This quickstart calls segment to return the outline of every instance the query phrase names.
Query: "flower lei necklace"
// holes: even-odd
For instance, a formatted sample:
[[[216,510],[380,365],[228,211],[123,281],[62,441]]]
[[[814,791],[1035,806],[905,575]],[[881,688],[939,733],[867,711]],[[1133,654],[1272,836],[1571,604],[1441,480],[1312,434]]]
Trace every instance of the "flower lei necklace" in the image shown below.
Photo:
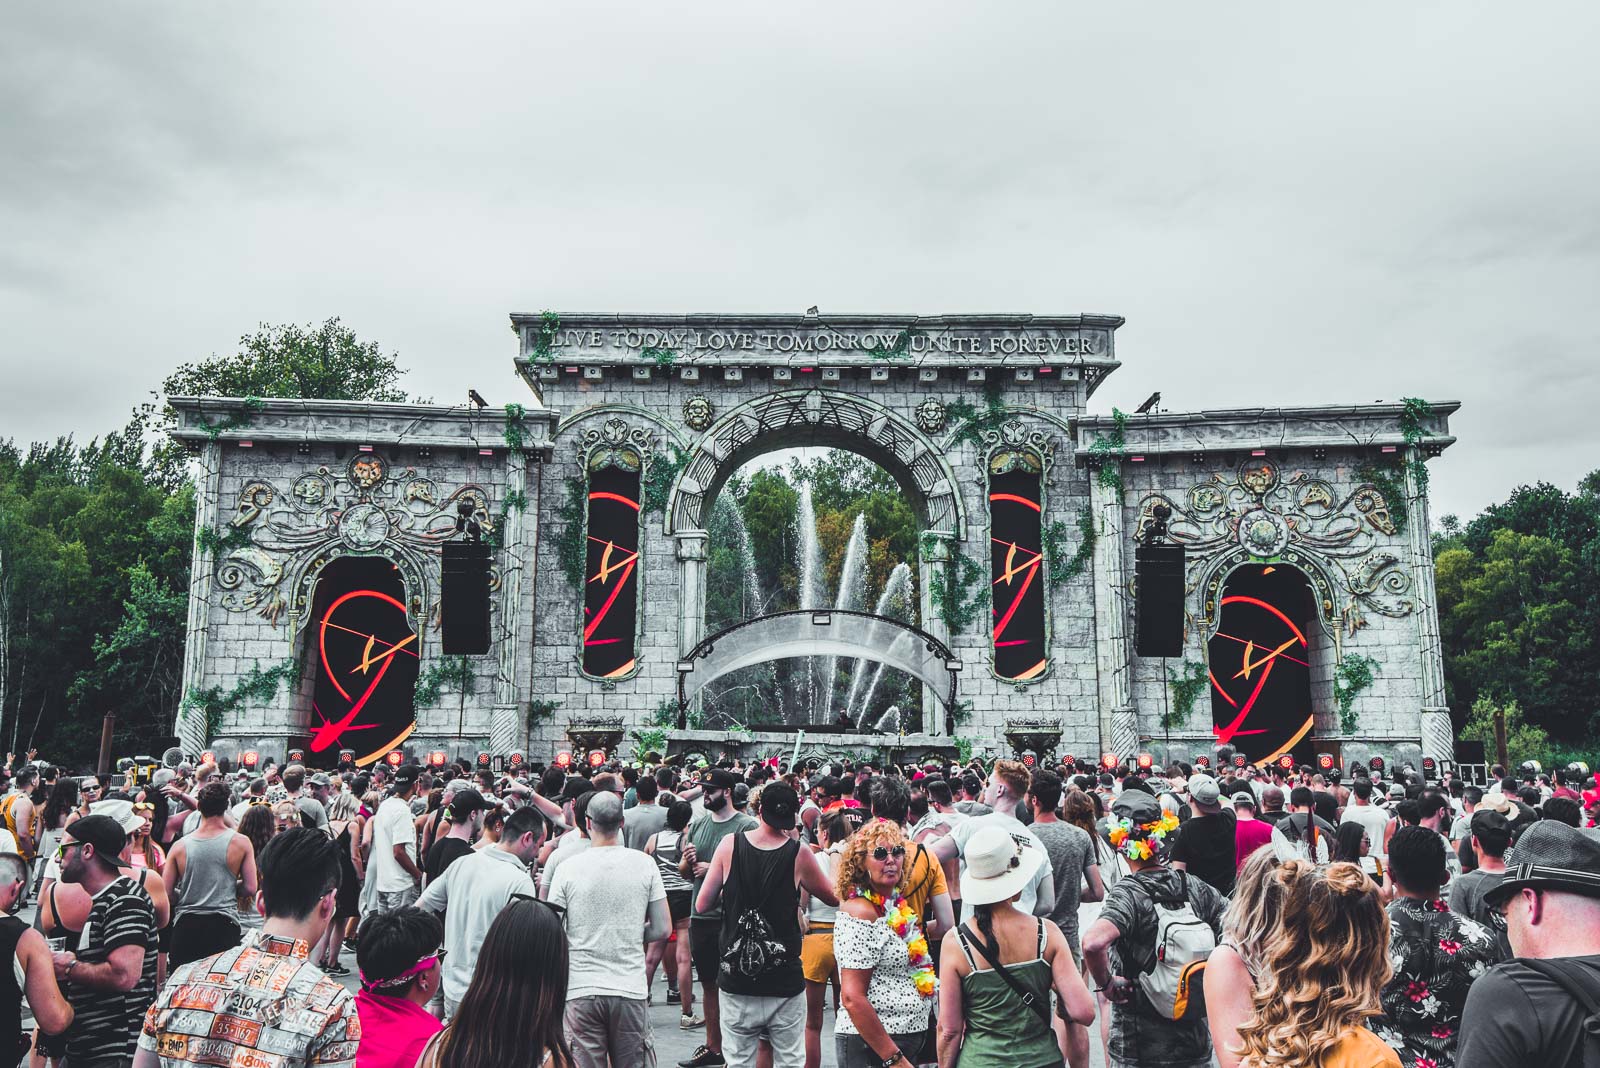
[[[1113,819],[1109,825],[1109,840],[1113,847],[1130,860],[1149,860],[1155,851],[1150,840],[1159,842],[1180,825],[1177,817],[1169,813],[1163,815],[1160,820],[1139,825],[1137,829],[1145,833],[1135,837],[1135,825],[1129,819]]]
[[[919,995],[925,998],[933,996],[937,984],[927,941],[919,929],[917,914],[907,906],[903,895],[897,892],[889,899],[869,888],[857,888],[856,895],[872,904],[884,918],[891,931],[906,944],[909,962],[912,969],[912,982]]]

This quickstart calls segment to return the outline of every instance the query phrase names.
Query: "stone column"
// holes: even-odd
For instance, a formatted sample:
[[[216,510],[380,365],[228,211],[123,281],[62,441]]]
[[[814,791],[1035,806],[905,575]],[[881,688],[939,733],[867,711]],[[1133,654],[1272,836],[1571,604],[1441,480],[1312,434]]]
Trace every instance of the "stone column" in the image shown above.
[[[704,638],[707,559],[709,534],[706,530],[688,529],[675,532],[676,554],[680,569],[680,608],[678,654],[680,658],[686,657]]]
[[[504,754],[514,749],[526,750],[525,722],[520,713],[524,705],[517,671],[523,644],[522,588],[524,571],[533,561],[533,538],[530,533],[538,526],[528,515],[527,488],[527,456],[521,449],[510,449],[507,455],[507,501],[523,501],[522,507],[508,506],[501,536],[501,580],[498,603],[501,620],[501,638],[497,647],[496,693],[490,728],[491,751]]]
[[[945,531],[924,531],[919,538],[921,561],[919,565],[919,616],[923,630],[950,648],[949,628],[937,608],[933,590],[945,581],[951,557],[951,547],[955,535]],[[930,735],[945,736],[946,711],[942,702],[924,685],[923,690],[922,711],[924,731]],[[959,655],[951,649],[952,656]]]
[[[1125,757],[1137,750],[1139,742],[1138,720],[1131,696],[1131,666],[1132,648],[1127,625],[1127,578],[1124,541],[1123,503],[1119,485],[1104,485],[1097,470],[1090,469],[1091,512],[1096,521],[1097,535],[1093,556],[1096,627],[1096,655],[1099,701],[1100,747]],[[1121,460],[1106,458],[1102,470],[1112,470],[1120,474]]]
[[[1413,598],[1418,629],[1421,704],[1418,735],[1424,755],[1443,761],[1454,760],[1454,729],[1446,702],[1445,685],[1431,537],[1430,512],[1426,487],[1418,478],[1413,464],[1422,462],[1421,450],[1413,446],[1406,451],[1405,488],[1409,504],[1407,530],[1413,577]]]
[[[207,738],[203,714],[199,709],[186,710],[184,704],[189,694],[201,686],[206,662],[209,614],[214,582],[216,561],[199,540],[199,529],[217,527],[220,510],[221,443],[213,439],[204,446],[200,455],[200,471],[196,486],[197,502],[188,599],[186,643],[178,708],[175,713],[174,731],[186,752],[196,755],[214,739]]]

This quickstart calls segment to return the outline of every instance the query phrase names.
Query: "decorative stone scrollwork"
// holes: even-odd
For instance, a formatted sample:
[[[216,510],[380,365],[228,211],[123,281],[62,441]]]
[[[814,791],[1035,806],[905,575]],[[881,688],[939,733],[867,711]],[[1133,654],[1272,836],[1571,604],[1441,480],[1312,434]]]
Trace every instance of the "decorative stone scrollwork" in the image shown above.
[[[601,427],[584,429],[578,442],[585,471],[595,471],[613,467],[632,472],[640,471],[648,461],[652,448],[652,434],[646,429],[629,426],[622,418],[611,417]]]
[[[682,408],[683,418],[686,425],[696,432],[702,432],[710,426],[714,419],[715,408],[711,400],[703,395],[696,395],[685,400]]]
[[[1015,470],[1041,474],[1053,466],[1056,443],[1054,436],[1039,429],[1031,429],[1020,419],[1009,419],[997,429],[980,431],[980,439],[989,450],[989,469],[992,474],[1000,474]]]

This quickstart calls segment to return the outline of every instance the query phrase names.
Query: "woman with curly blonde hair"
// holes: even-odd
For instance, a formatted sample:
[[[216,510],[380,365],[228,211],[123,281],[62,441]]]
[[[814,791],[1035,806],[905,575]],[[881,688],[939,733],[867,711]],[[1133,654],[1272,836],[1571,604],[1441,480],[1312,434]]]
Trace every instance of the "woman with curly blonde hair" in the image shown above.
[[[931,1002],[936,986],[929,945],[921,929],[921,918],[904,902],[909,873],[906,839],[899,824],[884,820],[870,820],[848,839],[835,872],[835,885],[840,902],[834,932],[834,951],[840,973],[841,1009],[835,1020],[835,1050],[839,1068],[905,1068],[924,1061]]]
[[[1225,1043],[1239,1050],[1239,1068],[1401,1068],[1398,1055],[1363,1026],[1366,1019],[1381,1014],[1380,992],[1392,974],[1388,956],[1389,923],[1376,886],[1357,865],[1340,862],[1321,869],[1303,860],[1292,860],[1280,866],[1277,879],[1281,889],[1279,920],[1267,941],[1258,969],[1251,1017],[1238,1028],[1239,1043]]]

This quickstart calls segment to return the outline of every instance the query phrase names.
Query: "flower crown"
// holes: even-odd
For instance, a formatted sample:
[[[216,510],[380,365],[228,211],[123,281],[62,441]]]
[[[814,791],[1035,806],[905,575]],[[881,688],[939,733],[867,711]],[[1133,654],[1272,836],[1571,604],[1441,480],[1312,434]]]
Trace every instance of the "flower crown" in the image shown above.
[[[1173,814],[1164,814],[1158,821],[1136,825],[1127,818],[1114,818],[1109,821],[1109,839],[1113,847],[1124,856],[1132,860],[1149,860],[1165,840],[1167,835],[1178,828],[1179,820]]]

